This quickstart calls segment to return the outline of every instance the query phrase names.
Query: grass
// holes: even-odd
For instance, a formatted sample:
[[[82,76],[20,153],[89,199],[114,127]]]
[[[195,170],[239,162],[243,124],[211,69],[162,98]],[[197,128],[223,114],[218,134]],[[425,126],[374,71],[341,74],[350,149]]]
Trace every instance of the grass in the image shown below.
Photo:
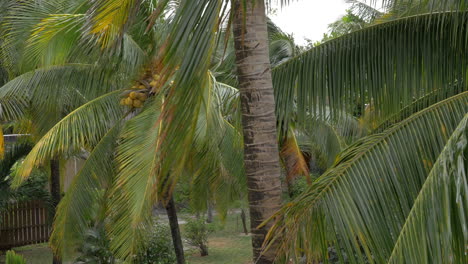
[[[209,256],[201,257],[197,251],[193,251],[193,254],[188,254],[187,259],[187,264],[248,264],[252,263],[251,237],[242,233],[242,224],[240,218],[239,213],[232,213],[234,214],[229,214],[223,227],[217,218],[213,224],[217,226],[216,231],[210,235],[208,244],[209,250]]]
[[[252,259],[251,238],[242,233],[242,223],[238,212],[228,214],[225,224],[222,224],[220,220],[215,217],[214,225],[216,225],[215,232],[210,235],[208,244],[209,248],[209,256],[201,257],[196,249],[189,249],[186,255],[186,260],[187,264],[250,264]],[[52,263],[52,254],[50,249],[47,244],[37,244],[13,249],[15,252],[25,257],[28,264],[37,264]],[[5,256],[0,254],[0,263],[4,263]],[[185,227],[181,224],[182,234]]]
[[[52,254],[50,249],[47,244],[35,244],[37,245],[32,245],[21,247],[16,248],[12,249],[18,254],[21,255],[26,259],[26,263],[31,264],[37,264],[52,263]],[[4,263],[5,259],[5,255],[1,255],[0,258],[0,263]]]

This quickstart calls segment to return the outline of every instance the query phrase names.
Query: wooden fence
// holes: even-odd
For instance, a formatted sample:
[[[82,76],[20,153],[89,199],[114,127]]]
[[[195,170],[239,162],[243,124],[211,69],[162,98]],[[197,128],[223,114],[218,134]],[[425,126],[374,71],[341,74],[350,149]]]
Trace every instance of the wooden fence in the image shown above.
[[[5,250],[20,246],[39,243],[47,242],[50,234],[50,228],[49,213],[47,208],[43,202],[39,201],[26,201],[28,202],[14,203],[11,204],[6,212],[0,213],[0,250]]]

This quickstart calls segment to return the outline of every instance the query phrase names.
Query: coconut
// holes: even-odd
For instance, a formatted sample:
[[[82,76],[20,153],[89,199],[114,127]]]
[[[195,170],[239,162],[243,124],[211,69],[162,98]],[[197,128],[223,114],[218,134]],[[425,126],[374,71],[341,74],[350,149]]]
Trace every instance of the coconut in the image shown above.
[[[133,104],[133,100],[129,97],[125,99],[125,104],[128,106],[132,106]]]
[[[137,99],[143,102],[147,99],[147,95],[144,93],[139,93]]]
[[[133,99],[137,99],[138,95],[138,93],[136,92],[132,92],[129,94],[129,98]]]
[[[135,100],[133,100],[133,107],[137,108],[141,108],[143,105],[142,101],[141,101],[137,99]]]

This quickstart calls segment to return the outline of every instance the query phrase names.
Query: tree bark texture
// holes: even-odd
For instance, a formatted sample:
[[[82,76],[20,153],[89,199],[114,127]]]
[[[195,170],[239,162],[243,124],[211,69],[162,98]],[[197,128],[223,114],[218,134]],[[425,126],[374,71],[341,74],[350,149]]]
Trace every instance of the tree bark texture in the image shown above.
[[[177,213],[174,201],[172,195],[166,206],[166,211],[168,216],[173,243],[176,256],[177,260],[177,264],[184,264],[185,260],[183,246],[178,221]]]
[[[273,263],[277,245],[272,245],[268,251],[261,252],[263,243],[271,224],[258,228],[260,224],[281,207],[281,194],[280,167],[277,136],[274,93],[272,83],[269,54],[267,27],[264,0],[248,1],[234,0],[232,9],[234,13],[233,23],[234,37],[241,103],[244,144],[244,161],[248,187],[248,193],[254,262],[260,264]],[[241,2],[247,3],[245,8]]]

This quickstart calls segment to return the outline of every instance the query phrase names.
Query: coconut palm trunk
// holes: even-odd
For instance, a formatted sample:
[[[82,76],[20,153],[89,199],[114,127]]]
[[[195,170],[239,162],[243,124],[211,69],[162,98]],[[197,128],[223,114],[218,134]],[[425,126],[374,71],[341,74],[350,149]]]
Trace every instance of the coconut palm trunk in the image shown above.
[[[51,199],[53,210],[53,214],[55,217],[56,210],[59,203],[61,199],[60,168],[60,163],[58,159],[53,159],[51,160],[50,161],[50,187]],[[58,255],[54,254],[53,257],[53,264],[60,264],[62,263],[61,259]]]
[[[269,225],[258,228],[261,223],[272,215],[281,206],[281,191],[279,154],[278,150],[277,137],[274,94],[270,67],[265,5],[263,0],[252,1],[234,0],[233,5],[234,16],[233,25],[236,54],[236,62],[238,73],[241,102],[244,143],[244,161],[249,193],[248,194],[251,223],[252,241],[254,257],[254,262],[260,264],[273,263],[276,249],[274,244],[268,251],[262,252],[262,245],[269,228]]]
[[[185,262],[183,246],[181,238],[180,228],[179,227],[177,213],[174,201],[172,195],[166,206],[166,211],[168,215],[173,244],[177,260],[177,264],[185,264]]]

